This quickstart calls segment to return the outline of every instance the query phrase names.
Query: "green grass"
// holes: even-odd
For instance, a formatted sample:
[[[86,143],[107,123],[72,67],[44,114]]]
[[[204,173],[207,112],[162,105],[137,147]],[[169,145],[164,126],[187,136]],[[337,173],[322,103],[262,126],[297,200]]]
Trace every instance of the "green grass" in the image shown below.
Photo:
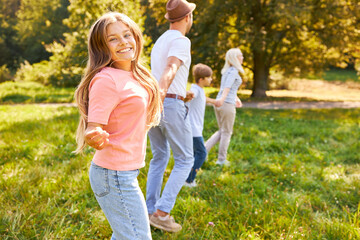
[[[197,178],[199,186],[193,189],[183,188],[178,196],[176,204],[171,214],[182,224],[183,230],[175,235],[152,229],[153,239],[320,239],[360,239],[359,208],[360,190],[360,130],[359,109],[303,110],[273,110],[239,109],[229,150],[228,158],[231,162],[230,167],[215,166],[217,147],[209,153],[209,158],[200,171]],[[74,137],[78,116],[76,108],[66,107],[26,105],[22,106],[0,106],[0,215],[0,239],[110,239],[111,230],[91,191],[88,179],[88,170],[91,159],[92,150],[88,149],[84,156],[75,156],[70,152],[75,149]],[[207,108],[204,135],[205,140],[217,129],[216,122],[212,108]],[[147,166],[140,171],[139,180],[141,188],[145,190],[146,176],[151,153],[148,145]],[[170,171],[168,166],[165,177],[165,182]]]
[[[360,78],[357,74],[357,72],[353,70],[341,69],[330,69],[332,70],[325,71],[322,77],[323,77],[324,80],[331,81],[339,81],[344,82],[349,81],[360,82]]]
[[[349,81],[356,82],[360,82],[360,78],[356,71],[354,70],[343,69],[337,68],[339,69],[331,69],[324,71],[320,78],[327,81],[336,81],[345,82]],[[309,79],[319,79],[319,76],[309,75],[306,77]]]
[[[73,102],[74,98],[73,96],[74,92],[74,88],[56,88],[48,86],[45,86],[39,83],[31,82],[11,82],[7,81],[9,82],[0,83],[0,104],[26,103],[68,103]]]

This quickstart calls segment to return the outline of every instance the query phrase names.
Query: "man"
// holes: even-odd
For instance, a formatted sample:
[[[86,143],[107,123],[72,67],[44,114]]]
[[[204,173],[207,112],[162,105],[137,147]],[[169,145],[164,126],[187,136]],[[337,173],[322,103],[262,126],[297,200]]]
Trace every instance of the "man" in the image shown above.
[[[170,29],[163,33],[156,42],[151,53],[151,63],[152,73],[159,82],[160,89],[162,98],[164,102],[164,110],[160,124],[149,131],[149,136],[153,155],[148,172],[146,202],[150,218],[150,224],[155,227],[170,232],[177,232],[181,230],[181,225],[175,222],[169,213],[174,206],[177,196],[181,188],[184,184],[194,163],[193,152],[193,142],[190,122],[187,116],[187,109],[184,103],[186,97],[191,98],[192,94],[186,92],[187,81],[191,62],[191,55],[190,51],[191,45],[190,40],[185,36],[190,30],[193,22],[192,13],[196,5],[185,0],[168,0],[166,7],[167,12],[165,17],[170,23]],[[174,159],[174,166],[161,195],[163,176],[169,160],[170,154],[170,145]]]

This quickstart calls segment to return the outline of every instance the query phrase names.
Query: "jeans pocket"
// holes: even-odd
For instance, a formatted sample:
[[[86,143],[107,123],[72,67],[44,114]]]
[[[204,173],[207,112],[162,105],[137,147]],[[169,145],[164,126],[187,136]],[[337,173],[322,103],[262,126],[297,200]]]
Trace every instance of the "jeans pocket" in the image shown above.
[[[94,193],[97,197],[103,197],[110,193],[109,178],[109,170],[96,165],[97,164],[92,163],[90,169],[89,173],[90,183],[92,189]]]

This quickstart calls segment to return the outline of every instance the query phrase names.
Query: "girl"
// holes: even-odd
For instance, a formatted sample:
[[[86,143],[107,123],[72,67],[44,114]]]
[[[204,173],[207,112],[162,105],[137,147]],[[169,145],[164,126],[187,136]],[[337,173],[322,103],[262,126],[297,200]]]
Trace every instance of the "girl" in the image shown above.
[[[85,73],[75,93],[76,101],[81,115],[76,138],[78,146],[76,152],[80,153],[85,148],[85,143],[97,149],[90,166],[89,176],[92,189],[98,202],[113,230],[112,239],[151,239],[151,234],[146,205],[137,180],[139,169],[145,165],[146,135],[148,129],[158,123],[161,110],[161,102],[157,82],[148,71],[138,62],[143,45],[142,35],[138,25],[125,15],[115,12],[110,12],[99,18],[91,27],[88,40],[88,51],[89,57]]]
[[[221,165],[228,165],[229,161],[226,159],[228,146],[229,146],[236,114],[236,107],[240,107],[243,105],[237,96],[237,92],[242,82],[242,79],[238,73],[245,74],[242,66],[243,56],[239,48],[233,48],[228,50],[226,54],[225,64],[221,72],[222,74],[220,90],[216,98],[219,107],[214,107],[215,113],[219,128],[220,129],[210,137],[205,144],[207,152],[219,141],[219,146],[218,159],[216,164]]]

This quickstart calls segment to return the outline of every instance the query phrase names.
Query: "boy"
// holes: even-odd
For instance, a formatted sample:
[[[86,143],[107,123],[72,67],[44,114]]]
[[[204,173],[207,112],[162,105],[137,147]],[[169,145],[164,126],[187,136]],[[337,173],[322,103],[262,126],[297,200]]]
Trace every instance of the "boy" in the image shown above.
[[[220,105],[217,100],[209,98],[205,96],[204,87],[210,86],[212,79],[212,69],[208,66],[204,64],[199,63],[193,67],[193,76],[195,80],[196,84],[192,84],[190,91],[194,93],[194,97],[189,103],[189,115],[190,121],[192,128],[193,144],[194,158],[194,164],[190,173],[184,185],[189,187],[193,187],[197,186],[195,179],[197,172],[200,168],[206,159],[207,153],[206,149],[204,145],[204,140],[202,134],[204,122],[204,118],[206,103],[214,104],[216,106]]]

